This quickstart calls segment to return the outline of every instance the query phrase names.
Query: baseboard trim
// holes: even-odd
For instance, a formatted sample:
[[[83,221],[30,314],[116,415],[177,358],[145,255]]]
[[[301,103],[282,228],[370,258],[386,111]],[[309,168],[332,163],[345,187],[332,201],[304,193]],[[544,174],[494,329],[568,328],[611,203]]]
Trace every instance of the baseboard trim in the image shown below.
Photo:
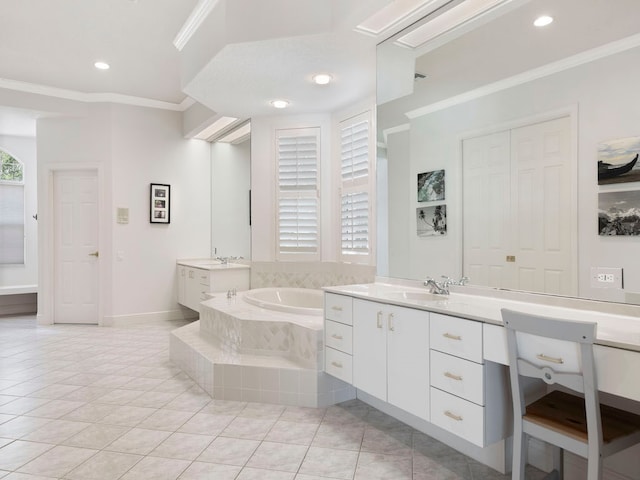
[[[168,321],[187,320],[198,320],[198,312],[178,310],[170,310],[168,311],[150,312],[135,314],[109,316],[105,316],[100,324],[101,326],[108,327],[116,327],[143,324],[148,324],[159,323]]]

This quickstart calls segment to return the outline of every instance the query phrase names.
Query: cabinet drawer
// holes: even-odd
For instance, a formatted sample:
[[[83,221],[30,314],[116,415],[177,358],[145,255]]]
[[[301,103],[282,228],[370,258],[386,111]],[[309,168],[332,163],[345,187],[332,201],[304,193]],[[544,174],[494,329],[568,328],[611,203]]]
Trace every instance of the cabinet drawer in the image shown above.
[[[350,384],[352,383],[352,356],[331,348],[325,348],[325,372]]]
[[[432,350],[431,355],[430,371],[431,385],[437,388],[480,405],[484,405],[484,366],[464,359]]]
[[[450,316],[432,313],[430,324],[430,334],[431,348],[446,353],[467,359],[478,363],[482,363],[482,323]]]
[[[210,283],[210,278],[209,271],[203,270],[196,270],[196,276],[198,280],[201,285],[207,285],[207,287]]]
[[[352,354],[352,333],[353,329],[351,326],[335,322],[330,320],[325,320],[325,345],[348,354]]]
[[[352,298],[346,296],[327,293],[325,295],[325,317],[330,320],[349,325],[352,325]]]
[[[431,422],[436,425],[479,446],[484,446],[484,408],[471,402],[465,400],[432,387],[431,390]]]

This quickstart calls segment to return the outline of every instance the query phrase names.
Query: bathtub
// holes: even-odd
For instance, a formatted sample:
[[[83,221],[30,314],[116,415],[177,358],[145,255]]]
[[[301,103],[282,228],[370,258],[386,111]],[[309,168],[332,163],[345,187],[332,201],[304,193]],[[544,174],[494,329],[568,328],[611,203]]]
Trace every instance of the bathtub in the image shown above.
[[[243,294],[243,298],[246,302],[261,308],[286,312],[290,313],[321,316],[323,313],[323,290],[300,288],[260,288],[247,291]]]

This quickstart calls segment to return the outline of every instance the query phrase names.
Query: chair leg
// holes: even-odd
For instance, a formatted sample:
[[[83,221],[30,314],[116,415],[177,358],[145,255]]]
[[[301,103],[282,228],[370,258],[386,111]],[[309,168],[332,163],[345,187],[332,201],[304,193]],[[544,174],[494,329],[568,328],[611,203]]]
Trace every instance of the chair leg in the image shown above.
[[[564,479],[564,450],[559,447],[554,447],[553,452],[553,464],[554,470],[558,472],[558,476],[557,478],[561,480]]]
[[[522,430],[521,425],[514,426],[513,445],[512,480],[525,480],[524,471],[525,473],[526,455],[526,435]]]
[[[588,459],[588,465],[587,480],[601,480],[602,477],[603,461],[601,453],[600,455],[590,455]]]

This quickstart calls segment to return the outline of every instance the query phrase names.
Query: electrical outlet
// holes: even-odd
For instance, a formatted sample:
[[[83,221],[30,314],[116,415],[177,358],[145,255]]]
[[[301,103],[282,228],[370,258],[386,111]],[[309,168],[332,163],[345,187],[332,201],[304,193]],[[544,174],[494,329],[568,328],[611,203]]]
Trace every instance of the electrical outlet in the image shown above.
[[[591,267],[591,287],[596,288],[615,288],[622,289],[623,287],[622,268],[596,267]]]

